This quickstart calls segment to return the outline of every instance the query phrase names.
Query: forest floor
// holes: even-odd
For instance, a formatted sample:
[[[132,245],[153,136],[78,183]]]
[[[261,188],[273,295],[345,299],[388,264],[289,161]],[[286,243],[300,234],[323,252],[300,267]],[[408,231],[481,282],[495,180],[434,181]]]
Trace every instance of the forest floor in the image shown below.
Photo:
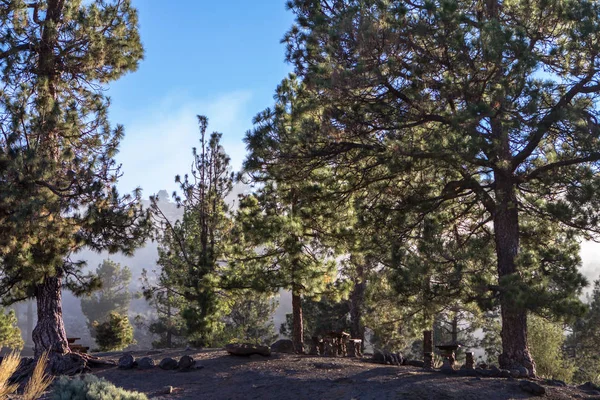
[[[146,393],[150,399],[160,400],[225,399],[306,399],[310,400],[327,399],[354,399],[358,400],[383,399],[458,399],[462,400],[479,399],[521,399],[533,397],[519,388],[519,380],[447,376],[437,372],[425,372],[420,368],[408,366],[395,366],[376,364],[363,360],[347,358],[334,358],[275,353],[268,357],[257,356],[245,357],[231,356],[223,350],[209,349],[205,350],[141,351],[132,352],[134,357],[152,357],[157,365],[165,357],[179,358],[183,355],[191,355],[202,368],[186,372],[162,370],[158,367],[148,370],[120,370],[115,367],[92,372],[99,377],[103,377],[121,387]],[[545,399],[600,399],[600,395],[580,390],[574,387],[560,387],[546,386]],[[94,354],[103,359],[117,360],[122,353]],[[166,386],[173,386],[173,393],[166,395],[161,393]]]

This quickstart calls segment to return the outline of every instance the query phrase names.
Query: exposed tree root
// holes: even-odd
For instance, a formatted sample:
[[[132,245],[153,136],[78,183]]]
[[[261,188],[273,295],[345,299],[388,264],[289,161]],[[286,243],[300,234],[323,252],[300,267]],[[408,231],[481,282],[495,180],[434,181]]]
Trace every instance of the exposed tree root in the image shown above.
[[[71,376],[91,372],[92,368],[102,368],[111,367],[117,364],[113,361],[108,361],[97,358],[88,354],[73,352],[65,354],[51,353],[49,357],[48,364],[49,373],[56,376],[63,375]],[[11,382],[19,383],[23,383],[31,376],[36,364],[32,358],[24,358],[19,367],[11,378]]]

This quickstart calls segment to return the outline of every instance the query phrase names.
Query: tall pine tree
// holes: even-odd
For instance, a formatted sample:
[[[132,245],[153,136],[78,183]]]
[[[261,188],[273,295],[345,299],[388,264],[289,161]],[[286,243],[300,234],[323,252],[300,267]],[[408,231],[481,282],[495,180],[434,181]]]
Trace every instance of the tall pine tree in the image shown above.
[[[188,337],[192,342],[202,346],[208,345],[215,331],[222,328],[221,316],[222,308],[219,290],[224,258],[230,237],[231,222],[227,205],[223,199],[231,192],[233,175],[230,170],[229,159],[220,143],[221,133],[207,134],[208,118],[198,115],[200,134],[200,149],[193,148],[193,160],[191,172],[183,177],[177,176],[176,181],[180,184],[181,196],[173,194],[177,206],[183,208],[182,220],[170,221],[159,207],[158,198],[152,198],[153,213],[160,225],[159,238],[159,259],[158,263],[161,267],[159,286],[170,288],[169,295],[180,296],[185,302],[180,314],[185,322]]]
[[[529,287],[524,281],[535,282],[537,287],[566,278],[573,298],[584,282],[570,266],[548,271],[521,254],[524,218],[552,221],[571,234],[598,233],[600,203],[594,194],[599,188],[600,133],[596,103],[600,94],[599,63],[600,4],[584,0],[535,2],[519,0],[509,2],[472,0],[395,2],[372,0],[291,0],[290,5],[297,17],[295,26],[287,33],[288,57],[322,109],[323,119],[290,145],[296,179],[304,176],[302,172],[329,164],[346,187],[346,192],[384,183],[393,206],[390,211],[402,214],[402,229],[411,230],[413,223],[445,204],[486,217],[479,230],[493,226],[497,285],[490,287],[501,304],[503,352],[498,360],[503,368],[523,366],[535,375],[535,366],[527,345],[527,303],[520,301]],[[475,220],[465,213],[464,220]]]
[[[0,8],[0,62],[1,68],[0,115],[0,295],[5,305],[35,296],[37,303],[38,321],[33,333],[36,357],[48,350],[54,372],[69,371],[84,368],[85,360],[78,356],[61,357],[70,352],[62,318],[61,289],[65,286],[80,295],[98,284],[98,279],[82,273],[83,262],[77,261],[76,253],[85,247],[100,251],[131,253],[143,243],[150,227],[149,220],[139,204],[139,194],[121,196],[114,186],[120,174],[114,158],[124,133],[122,126],[110,127],[107,117],[109,103],[103,92],[107,83],[135,70],[143,54],[138,31],[136,11],[127,0],[103,1],[56,0],[40,1],[5,0]]]
[[[126,266],[122,267],[117,263],[110,260],[104,260],[96,269],[95,274],[101,282],[101,287],[88,295],[81,298],[81,306],[83,313],[87,319],[87,325],[94,338],[95,336],[94,323],[101,323],[106,322],[109,317],[110,313],[114,312],[122,316],[128,316],[129,306],[133,297],[129,287],[132,275],[130,269]]]
[[[288,168],[279,162],[285,155],[280,152],[291,150],[279,148],[276,139],[280,136],[288,138],[296,145],[301,145],[298,134],[302,128],[311,104],[303,102],[303,98],[298,95],[303,86],[292,74],[281,82],[276,91],[274,107],[265,110],[254,117],[255,129],[247,133],[245,140],[250,153],[244,164],[244,171],[258,187],[255,193],[241,200],[237,220],[243,232],[244,243],[255,252],[252,257],[246,257],[244,270],[253,271],[258,287],[271,289],[284,288],[292,292],[292,339],[298,353],[303,351],[303,334],[302,297],[317,297],[328,292],[333,299],[348,289],[346,282],[337,279],[337,265],[334,257],[338,250],[337,237],[341,236],[347,228],[343,222],[351,219],[346,208],[338,209],[330,202],[313,200],[324,197],[328,185],[322,182],[330,175],[326,168],[314,172],[320,180],[310,178],[301,181],[280,179],[280,168]]]

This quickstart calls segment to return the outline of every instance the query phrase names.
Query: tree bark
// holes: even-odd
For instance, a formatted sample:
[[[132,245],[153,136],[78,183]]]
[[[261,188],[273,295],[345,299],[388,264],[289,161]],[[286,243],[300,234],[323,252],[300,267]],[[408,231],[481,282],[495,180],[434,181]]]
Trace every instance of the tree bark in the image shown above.
[[[303,324],[303,318],[301,300],[301,296],[295,289],[292,293],[292,306],[293,326],[292,339],[296,353],[304,354]]]
[[[54,354],[63,355],[70,352],[64,325],[62,313],[62,297],[61,293],[62,285],[61,277],[47,277],[42,284],[39,284],[36,288],[37,311],[38,319],[37,324],[32,334],[35,350],[34,348],[36,358],[46,351],[52,356]]]
[[[354,287],[350,295],[350,320],[351,324],[350,329],[351,337],[354,338],[361,339],[362,343],[361,347],[364,346],[365,329],[361,322],[362,318],[362,311],[364,303],[366,283],[365,282],[365,265],[356,265],[356,273]]]
[[[519,229],[517,201],[515,191],[509,176],[502,171],[495,171],[496,183],[496,208],[494,218],[494,227],[497,258],[497,266],[499,281],[510,275],[518,273],[515,262],[519,248]],[[503,352],[499,357],[500,368],[507,369],[512,369],[522,366],[528,369],[531,376],[535,376],[536,372],[535,365],[528,348],[527,337],[527,310],[518,304],[502,290],[500,294],[502,325],[501,333]]]
[[[458,342],[458,317],[455,313],[451,321],[451,340],[453,344],[457,344]]]
[[[166,347],[168,348],[172,348],[172,320],[171,305],[169,300],[168,299],[167,306],[167,321],[166,342]]]
[[[34,323],[33,300],[28,300],[27,303],[27,315],[26,313],[27,318],[26,333],[26,339],[25,341],[28,345],[32,342],[32,338]]]

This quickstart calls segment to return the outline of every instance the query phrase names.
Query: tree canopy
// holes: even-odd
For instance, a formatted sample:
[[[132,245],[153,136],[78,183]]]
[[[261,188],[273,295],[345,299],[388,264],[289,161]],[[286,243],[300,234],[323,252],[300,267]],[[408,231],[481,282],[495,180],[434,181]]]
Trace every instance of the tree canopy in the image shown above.
[[[583,310],[576,300],[585,281],[570,262],[545,268],[542,257],[523,250],[529,225],[542,221],[551,225],[557,241],[597,234],[600,205],[594,195],[600,182],[597,173],[600,150],[597,102],[600,91],[598,56],[600,45],[595,39],[600,29],[600,5],[583,0],[575,1],[419,1],[414,2],[295,0],[288,2],[297,20],[286,35],[287,59],[292,62],[304,88],[305,104],[311,104],[310,117],[294,135],[284,135],[274,128],[268,144],[277,143],[278,162],[290,167],[277,169],[290,180],[306,179],[327,165],[334,175],[340,200],[350,193],[362,193],[373,211],[378,209],[395,221],[396,238],[405,240],[421,227],[427,216],[441,209],[452,214],[464,239],[489,230],[494,247],[496,268],[494,280],[486,288],[501,304],[503,353],[500,358],[501,367],[525,366],[535,374],[535,366],[527,348],[527,303],[519,301],[534,283],[535,291],[566,294],[575,314]]]

